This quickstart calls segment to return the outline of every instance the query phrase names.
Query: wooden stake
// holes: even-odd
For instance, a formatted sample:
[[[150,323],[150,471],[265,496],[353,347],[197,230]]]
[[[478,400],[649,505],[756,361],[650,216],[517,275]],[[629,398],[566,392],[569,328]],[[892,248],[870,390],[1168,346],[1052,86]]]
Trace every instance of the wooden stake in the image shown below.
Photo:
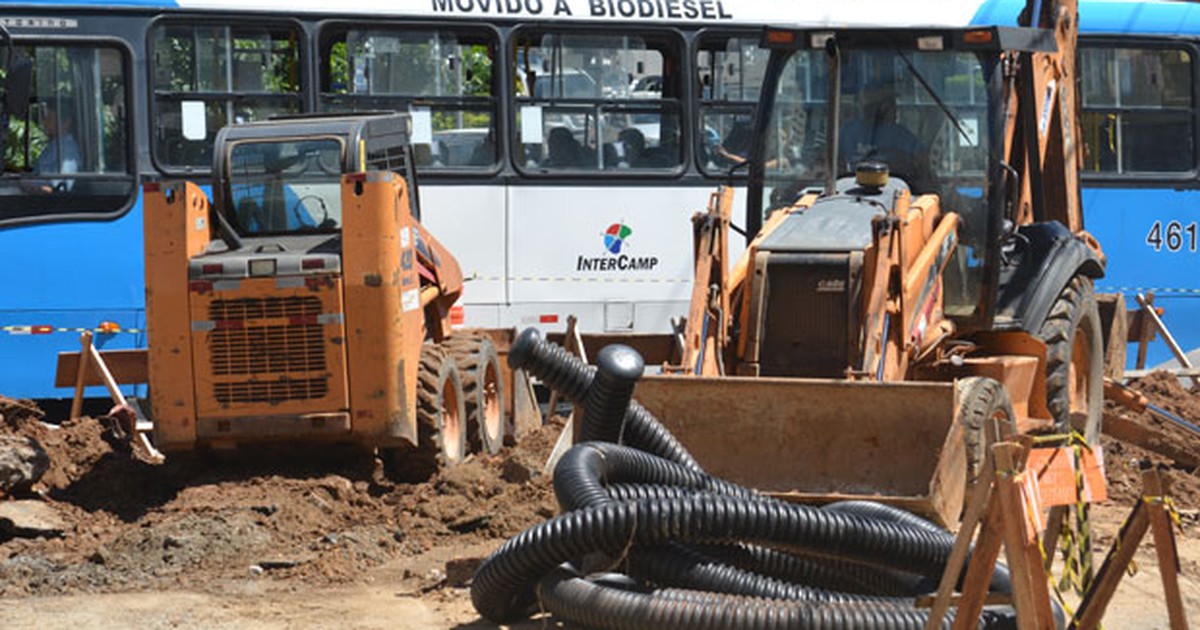
[[[1023,463],[1022,448],[1017,444],[1003,443],[993,447],[996,458],[997,476],[997,489],[1003,522],[1003,532],[1008,564],[1012,578],[1014,602],[1017,615],[1017,622],[1019,630],[1034,630],[1053,627],[1053,616],[1049,604],[1049,595],[1046,576],[1040,557],[1036,531],[1032,540],[1026,535],[1027,508],[1021,494],[1022,478],[1020,468]]]
[[[1150,529],[1154,539],[1160,573],[1162,579],[1170,626],[1174,630],[1185,630],[1189,627],[1184,612],[1178,580],[1179,562],[1171,521],[1166,505],[1167,495],[1165,484],[1157,470],[1152,468],[1143,471],[1143,485]]]
[[[91,354],[93,335],[92,331],[86,331],[81,334],[80,340],[81,342],[81,351],[77,371],[73,401],[69,418],[74,419],[80,417],[82,412],[82,407],[84,395],[85,384],[85,379]]]
[[[992,485],[991,480],[994,476],[994,463],[990,451],[985,450],[985,461],[981,467],[978,479],[971,490],[962,522],[931,608],[930,615],[926,623],[926,630],[936,630],[941,627],[941,622],[952,604],[953,594],[968,554],[972,537],[983,518],[991,511],[987,509],[992,496]],[[958,601],[958,615],[963,616],[963,601]],[[977,548],[973,558],[978,559],[981,551]]]
[[[986,520],[981,529],[963,582],[962,595],[957,608],[953,630],[966,630],[978,627],[978,621],[982,613],[995,565],[1000,553],[1002,541],[1002,527],[998,495],[994,491],[993,483],[988,483],[988,506],[985,514]]]
[[[543,468],[543,472],[548,473],[552,472],[561,456],[574,444],[578,441],[580,427],[574,420],[576,414],[574,404],[572,409],[555,445]],[[564,337],[564,349],[578,357],[584,364],[588,363],[586,351],[577,327],[577,318],[573,315],[568,315],[567,322],[567,327]],[[558,404],[558,392],[551,392],[547,412],[547,417],[552,417]]]
[[[126,408],[131,408],[102,356],[92,343],[93,335],[89,330],[81,334],[81,349],[74,397],[70,417],[77,418],[81,416],[85,378],[89,364],[93,366],[100,376],[115,405]],[[131,437],[140,444],[151,459],[160,462],[166,458],[151,444],[143,431],[139,430],[138,420],[135,416],[131,421],[130,426],[125,428]]]

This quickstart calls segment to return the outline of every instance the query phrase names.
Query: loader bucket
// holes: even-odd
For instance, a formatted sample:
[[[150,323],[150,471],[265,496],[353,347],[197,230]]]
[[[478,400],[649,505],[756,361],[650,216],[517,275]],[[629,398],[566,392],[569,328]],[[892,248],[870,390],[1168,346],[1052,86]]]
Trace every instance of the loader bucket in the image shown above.
[[[819,379],[649,376],[640,380],[634,396],[680,440],[709,473],[787,500],[821,503],[845,499],[870,499],[896,505],[949,527],[957,525],[965,498],[966,460],[963,432],[956,418],[955,386],[951,383],[877,383]]]

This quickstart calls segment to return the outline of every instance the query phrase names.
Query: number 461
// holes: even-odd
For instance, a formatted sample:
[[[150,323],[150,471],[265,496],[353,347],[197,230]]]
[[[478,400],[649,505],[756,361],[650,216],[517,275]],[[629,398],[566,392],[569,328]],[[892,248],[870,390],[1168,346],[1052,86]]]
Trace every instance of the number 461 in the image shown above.
[[[1197,225],[1194,221],[1185,225],[1177,221],[1168,222],[1164,228],[1161,221],[1155,221],[1152,226],[1146,238],[1146,243],[1156,251],[1160,251],[1165,247],[1168,251],[1176,252],[1185,248],[1185,235],[1187,251],[1195,252],[1197,248]]]

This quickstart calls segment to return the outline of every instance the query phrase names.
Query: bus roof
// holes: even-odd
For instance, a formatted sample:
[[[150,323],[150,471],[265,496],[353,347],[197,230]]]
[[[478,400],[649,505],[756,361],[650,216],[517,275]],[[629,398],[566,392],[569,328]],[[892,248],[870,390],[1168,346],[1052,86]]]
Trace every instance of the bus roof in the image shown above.
[[[936,2],[892,0],[630,0],[359,0],[353,3],[340,3],[335,0],[25,0],[5,5],[6,12],[25,11],[33,18],[40,7],[143,8],[253,12],[288,14],[361,15],[399,18],[466,19],[482,21],[558,21],[684,25],[711,27],[732,26],[829,27],[833,28],[916,27],[953,28],[990,25],[1013,26],[1025,0],[943,0]],[[1081,32],[1090,33],[1194,34],[1200,30],[1200,4],[1170,0],[1080,0]],[[2,17],[0,24],[19,27],[23,25]]]
[[[25,7],[34,11],[39,7],[107,7],[250,11],[318,14],[518,21],[527,20],[685,24],[700,26],[762,26],[766,25],[816,27],[888,27],[921,26],[952,28],[970,26],[980,11],[991,0],[943,0],[936,2],[902,2],[895,0],[722,0],[359,0],[350,4],[333,0],[25,0],[5,7],[10,11],[17,7]]]
[[[1080,31],[1084,33],[1181,35],[1200,33],[1200,4],[1170,0],[1081,0],[1079,4]],[[1024,5],[1024,0],[990,0],[983,3],[974,20],[974,25],[1015,25],[1016,17]]]

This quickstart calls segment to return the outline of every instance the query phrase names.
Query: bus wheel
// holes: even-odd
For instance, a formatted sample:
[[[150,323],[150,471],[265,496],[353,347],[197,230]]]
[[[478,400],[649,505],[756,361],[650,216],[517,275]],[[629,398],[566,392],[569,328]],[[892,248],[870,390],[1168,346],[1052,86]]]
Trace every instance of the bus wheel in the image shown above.
[[[1047,346],[1047,404],[1059,433],[1072,433],[1082,438],[1086,446],[1098,446],[1100,442],[1103,398],[1103,351],[1100,317],[1091,279],[1076,275],[1064,288],[1053,305],[1038,335]],[[1054,550],[1050,546],[1063,537],[1064,581],[1071,581],[1079,593],[1091,582],[1094,572],[1088,503],[1052,508],[1046,533],[1047,557],[1053,558]]]
[[[465,457],[465,415],[462,381],[455,363],[441,346],[426,343],[422,348],[418,379],[416,409],[417,445],[385,449],[381,450],[385,473],[394,479],[406,482],[421,482],[429,479],[440,466],[455,466]]]
[[[967,487],[969,491],[981,474],[988,448],[997,440],[1015,432],[1015,416],[1008,392],[1000,382],[987,377],[968,377],[956,381],[956,391],[958,399],[959,421],[963,426],[967,466]]]
[[[503,406],[505,390],[499,358],[491,339],[484,333],[469,333],[453,337],[444,342],[458,368],[462,378],[466,424],[467,440],[471,452],[479,451],[491,455],[498,454],[504,444],[506,426]]]

